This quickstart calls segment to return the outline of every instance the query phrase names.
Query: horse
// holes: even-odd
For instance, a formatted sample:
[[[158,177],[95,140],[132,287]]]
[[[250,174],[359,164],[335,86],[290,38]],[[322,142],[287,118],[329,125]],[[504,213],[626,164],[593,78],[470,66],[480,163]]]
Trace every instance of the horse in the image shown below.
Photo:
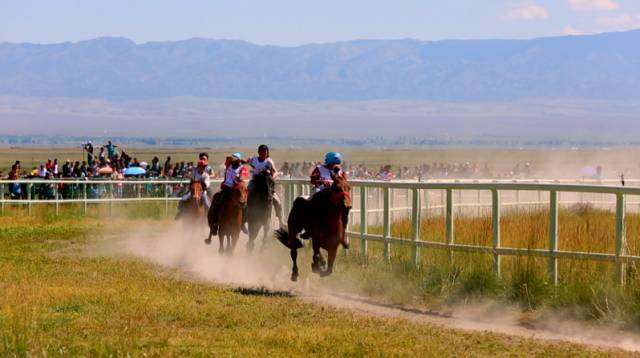
[[[205,212],[205,207],[203,197],[207,193],[205,193],[201,182],[196,180],[191,180],[189,187],[190,197],[182,206],[180,217],[185,219],[189,224],[198,223],[204,222]]]
[[[227,247],[226,252],[232,254],[238,241],[242,225],[243,217],[243,206],[246,205],[247,191],[245,183],[242,181],[236,183],[227,197],[220,206],[219,213],[218,227],[219,247],[219,253],[225,253],[224,239],[227,238]],[[210,245],[214,221],[214,206],[213,204],[208,213],[208,221],[210,229],[209,237],[204,241]],[[217,201],[221,192],[214,194],[213,202]]]
[[[351,206],[350,188],[345,177],[332,175],[333,182],[331,187],[315,194],[312,198],[308,200],[299,196],[294,202],[288,218],[288,231],[283,229],[276,231],[276,238],[290,249],[290,255],[293,262],[291,280],[296,281],[299,276],[297,262],[297,249],[303,246],[297,236],[304,228],[312,239],[313,256],[312,271],[323,277],[332,274],[337,251],[339,244],[348,249],[349,243],[348,238],[345,233],[348,222],[348,216]],[[328,264],[324,259],[319,248],[326,250],[328,254]]]
[[[261,173],[254,175],[249,193],[247,205],[247,215],[249,236],[249,240],[247,244],[247,250],[251,252],[254,246],[254,242],[261,228],[263,231],[263,240],[262,247],[265,248],[267,241],[267,237],[270,232],[272,207],[273,201],[273,195],[275,187],[275,182],[270,172],[266,171],[262,171]]]

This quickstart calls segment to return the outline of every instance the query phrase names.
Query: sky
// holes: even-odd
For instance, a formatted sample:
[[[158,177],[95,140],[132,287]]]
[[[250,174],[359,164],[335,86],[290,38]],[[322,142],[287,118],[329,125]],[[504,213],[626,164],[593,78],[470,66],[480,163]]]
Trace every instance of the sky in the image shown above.
[[[138,43],[153,41],[175,41],[194,37],[243,40],[254,43],[287,46],[366,39],[388,39],[411,38],[422,40],[509,38],[517,39],[630,30],[640,28],[640,0],[361,0],[128,0],[89,1],[85,0],[1,0],[0,5],[0,42],[56,43],[69,41],[73,42],[107,36],[126,37]]]

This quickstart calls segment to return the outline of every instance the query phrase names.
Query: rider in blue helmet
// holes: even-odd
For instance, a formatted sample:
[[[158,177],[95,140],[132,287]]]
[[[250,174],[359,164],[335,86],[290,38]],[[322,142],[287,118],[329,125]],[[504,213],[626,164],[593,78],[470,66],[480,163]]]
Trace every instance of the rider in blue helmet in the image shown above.
[[[314,194],[330,187],[333,182],[331,175],[344,175],[339,165],[342,164],[342,157],[341,153],[332,151],[326,153],[325,156],[324,164],[316,166],[316,167],[311,174],[311,183],[314,187]]]

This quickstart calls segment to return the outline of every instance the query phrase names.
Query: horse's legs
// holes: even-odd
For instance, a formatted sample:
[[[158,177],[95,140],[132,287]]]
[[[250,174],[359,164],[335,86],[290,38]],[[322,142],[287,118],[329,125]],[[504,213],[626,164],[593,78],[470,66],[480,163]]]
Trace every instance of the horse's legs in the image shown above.
[[[319,274],[323,277],[325,276],[329,276],[332,272],[334,263],[336,256],[337,251],[337,247],[334,248],[328,251],[328,263],[327,268]]]
[[[297,281],[298,275],[299,277],[297,262],[297,255],[298,257],[297,249],[292,249],[290,252],[291,260],[292,258],[293,264],[291,278],[292,281]]]
[[[232,255],[239,240],[239,234],[234,234],[236,235],[230,235],[229,238],[231,240],[230,245],[230,250],[228,250],[229,255]]]
[[[246,246],[247,248],[247,252],[251,253],[253,251],[255,244],[255,240],[258,234],[259,228],[258,226],[257,228],[255,223],[249,223],[249,239]]]
[[[315,273],[320,273],[322,270],[322,265],[323,259],[320,250],[319,240],[312,239],[313,256],[312,260],[312,272]]]
[[[219,240],[219,251],[218,249],[219,254],[225,253],[224,252],[224,236],[220,234],[218,234]]]

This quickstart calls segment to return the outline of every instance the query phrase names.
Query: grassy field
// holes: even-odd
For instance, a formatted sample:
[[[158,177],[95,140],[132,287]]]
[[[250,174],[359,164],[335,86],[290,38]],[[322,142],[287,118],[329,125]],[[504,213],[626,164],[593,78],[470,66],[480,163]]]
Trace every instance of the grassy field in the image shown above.
[[[281,165],[285,161],[295,162],[310,161],[321,161],[326,150],[340,150],[345,156],[345,160],[353,164],[363,163],[369,167],[374,168],[390,163],[395,169],[399,166],[413,166],[437,162],[450,163],[463,163],[469,161],[482,167],[486,163],[497,172],[502,173],[510,171],[516,164],[522,165],[526,162],[530,162],[535,176],[541,178],[578,178],[582,176],[581,167],[603,165],[605,177],[616,179],[620,173],[625,173],[628,178],[640,176],[640,165],[636,160],[640,155],[640,148],[617,148],[608,150],[596,149],[573,150],[569,149],[489,149],[485,148],[457,149],[443,149],[421,148],[406,149],[390,148],[327,148],[279,147],[272,147],[271,154],[277,164]],[[17,160],[21,160],[23,167],[29,169],[56,157],[62,162],[66,160],[84,160],[80,146],[76,148],[44,147],[20,147],[0,148],[0,170],[6,171]],[[200,148],[178,147],[173,148],[146,147],[142,148],[124,148],[130,156],[149,162],[155,156],[159,157],[162,163],[168,155],[175,161],[195,161],[199,152],[209,152],[212,163],[221,163],[226,155],[239,150],[248,155],[253,155],[257,148],[216,148],[204,147]]]
[[[115,234],[142,221],[114,219],[107,224],[93,216],[79,217],[78,212],[71,209],[56,218],[43,212],[34,217],[10,216],[0,218],[0,305],[0,356],[182,356],[187,355],[264,356],[335,355],[358,356],[420,356],[559,355],[623,355],[616,351],[598,351],[571,344],[546,342],[486,333],[473,333],[447,329],[395,319],[374,318],[325,307],[316,306],[285,295],[274,295],[260,291],[228,289],[186,279],[177,271],[161,268],[133,257],[103,257],[85,255],[83,248],[94,243],[105,230]]]

